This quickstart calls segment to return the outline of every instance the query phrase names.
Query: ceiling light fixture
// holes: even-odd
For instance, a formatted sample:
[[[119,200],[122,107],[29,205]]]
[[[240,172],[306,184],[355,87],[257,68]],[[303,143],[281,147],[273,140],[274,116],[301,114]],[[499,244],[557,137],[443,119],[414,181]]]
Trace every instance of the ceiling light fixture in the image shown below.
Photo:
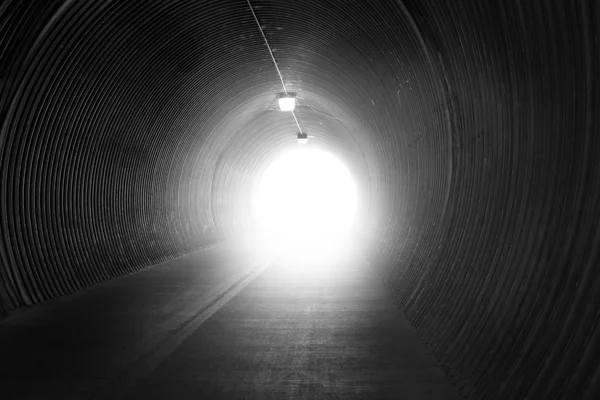
[[[295,93],[288,93],[285,83],[280,70],[277,63],[262,27],[251,4],[250,0],[247,0],[247,3],[250,9],[263,38],[279,76],[282,84],[283,89],[283,93],[280,95],[278,100],[281,111],[290,111],[294,119],[300,133],[304,132],[303,131],[297,118],[294,112],[294,110],[296,103],[296,98]]]
[[[306,145],[308,142],[308,136],[307,134],[302,132],[298,132],[297,136],[298,144],[301,145]]]
[[[280,93],[278,100],[280,109],[282,111],[293,111],[295,107],[296,102],[296,98],[295,93]]]

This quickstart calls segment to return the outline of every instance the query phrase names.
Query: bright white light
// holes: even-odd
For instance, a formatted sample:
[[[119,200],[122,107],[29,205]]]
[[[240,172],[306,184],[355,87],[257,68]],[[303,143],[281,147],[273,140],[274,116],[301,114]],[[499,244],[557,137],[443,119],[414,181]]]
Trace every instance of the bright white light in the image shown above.
[[[295,107],[295,98],[293,97],[281,97],[277,100],[279,101],[279,106],[281,111],[293,111]]]
[[[347,168],[334,156],[326,152],[304,148],[289,152],[273,162],[265,172],[255,194],[253,205],[254,216],[259,232],[261,240],[255,242],[271,254],[282,257],[282,264],[308,270],[324,272],[325,265],[330,265],[350,242],[357,209],[357,198],[355,185]]]

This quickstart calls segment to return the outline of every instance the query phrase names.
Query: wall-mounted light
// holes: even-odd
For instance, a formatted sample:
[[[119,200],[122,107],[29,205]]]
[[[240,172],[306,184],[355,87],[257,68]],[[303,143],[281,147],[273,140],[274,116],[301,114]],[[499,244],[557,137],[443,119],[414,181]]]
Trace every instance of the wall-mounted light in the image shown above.
[[[279,106],[281,111],[293,111],[295,107],[296,101],[296,94],[294,93],[289,93],[289,91],[286,95],[286,93],[280,93],[278,98]]]
[[[300,132],[297,135],[298,144],[301,145],[306,145],[308,142],[308,136],[306,133]]]

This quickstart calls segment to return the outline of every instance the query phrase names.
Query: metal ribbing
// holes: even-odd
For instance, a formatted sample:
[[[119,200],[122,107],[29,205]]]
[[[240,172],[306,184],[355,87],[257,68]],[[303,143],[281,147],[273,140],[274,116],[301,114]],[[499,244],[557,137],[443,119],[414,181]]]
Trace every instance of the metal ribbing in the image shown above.
[[[368,192],[370,248],[394,297],[465,397],[480,399],[592,399],[600,396],[600,332],[596,323],[600,306],[600,226],[599,53],[599,5],[589,0],[541,2],[465,1],[380,2],[320,0],[294,1],[252,1],[289,91],[297,91],[303,130],[319,137],[310,143],[327,147],[345,157]],[[0,6],[0,223],[0,313],[56,297],[190,251],[217,239],[239,235],[247,216],[247,196],[258,173],[279,151],[294,143],[295,121],[277,114],[275,96],[282,86],[245,0],[88,2],[50,0],[42,2],[4,1]]]

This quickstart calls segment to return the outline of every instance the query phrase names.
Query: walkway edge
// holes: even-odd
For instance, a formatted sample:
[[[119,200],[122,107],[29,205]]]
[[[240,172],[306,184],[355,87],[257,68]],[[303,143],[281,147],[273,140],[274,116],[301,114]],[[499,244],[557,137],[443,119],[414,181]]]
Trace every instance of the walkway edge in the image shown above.
[[[175,332],[158,343],[155,348],[142,356],[129,368],[105,386],[98,389],[91,398],[95,400],[98,399],[122,399],[128,391],[136,385],[138,379],[142,379],[147,376],[163,362],[168,357],[196,330],[207,320],[230,301],[267,268],[268,264],[265,262],[258,265],[245,274],[240,278],[205,307],[200,310],[197,314],[185,323]]]

